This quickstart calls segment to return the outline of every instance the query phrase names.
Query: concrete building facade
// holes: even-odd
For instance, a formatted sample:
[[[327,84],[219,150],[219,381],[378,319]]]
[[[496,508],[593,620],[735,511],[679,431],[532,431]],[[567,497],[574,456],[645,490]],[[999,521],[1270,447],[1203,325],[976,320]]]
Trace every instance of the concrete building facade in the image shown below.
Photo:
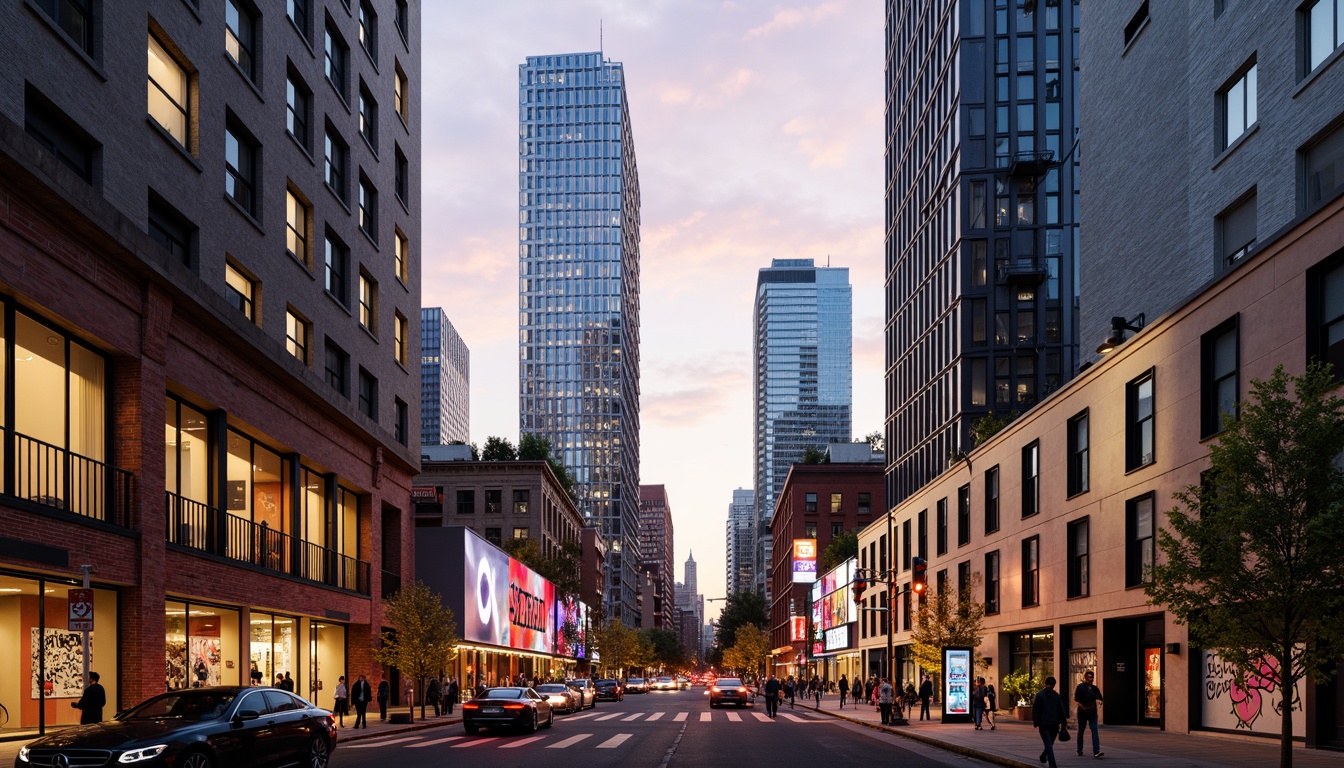
[[[665,485],[640,485],[640,557],[643,570],[649,575],[652,593],[646,598],[643,614],[650,618],[651,622],[642,621],[640,626],[664,629],[673,629],[672,611],[674,607],[674,531],[672,514]]]
[[[429,307],[421,309],[421,383],[422,389],[421,434],[422,445],[445,445],[470,442],[470,351],[442,308]]]

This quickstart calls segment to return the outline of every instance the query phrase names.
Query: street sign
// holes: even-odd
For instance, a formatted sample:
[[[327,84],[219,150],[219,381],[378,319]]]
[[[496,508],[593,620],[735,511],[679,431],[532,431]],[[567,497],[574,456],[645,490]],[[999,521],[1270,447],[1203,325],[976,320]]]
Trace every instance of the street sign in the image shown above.
[[[90,589],[69,589],[68,594],[68,631],[94,631],[94,591]]]

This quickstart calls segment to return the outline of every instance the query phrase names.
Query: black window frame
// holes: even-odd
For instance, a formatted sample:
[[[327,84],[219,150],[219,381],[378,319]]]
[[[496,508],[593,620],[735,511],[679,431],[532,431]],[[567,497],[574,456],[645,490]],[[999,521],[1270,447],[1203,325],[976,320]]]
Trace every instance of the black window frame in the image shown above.
[[[1156,387],[1155,366],[1126,383],[1125,452],[1126,472],[1131,472],[1155,464],[1156,454]],[[1151,392],[1149,408],[1146,417],[1140,410],[1141,405],[1140,394],[1144,384],[1149,384]],[[1142,453],[1145,435],[1151,452],[1147,454]]]
[[[311,123],[313,95],[311,89],[292,66],[287,69],[286,78],[286,132],[307,151],[311,151],[312,132]]]
[[[916,549],[918,557],[928,560],[928,510],[924,509],[919,512],[917,516],[917,538]]]
[[[1308,362],[1319,360],[1333,364],[1331,371],[1336,382],[1344,381],[1344,248],[1308,269],[1306,273],[1306,356]],[[1327,314],[1330,310],[1330,302],[1327,292],[1331,287],[1331,279],[1338,282],[1338,314]],[[1337,329],[1342,340],[1332,347],[1330,340],[1332,328]]]
[[[1339,18],[1344,12],[1344,0],[1319,0],[1315,2],[1303,4],[1299,10],[1299,16],[1301,20],[1301,66],[1300,79],[1303,79],[1328,63],[1344,43],[1344,30]],[[1312,56],[1312,12],[1320,6],[1329,6],[1333,13],[1328,25],[1333,45],[1321,55],[1313,67]]]
[[[347,244],[328,229],[324,238],[324,288],[327,294],[344,307],[349,308],[349,282],[350,250]]]
[[[1299,149],[1299,191],[1300,199],[1299,214],[1314,209],[1333,199],[1344,190],[1344,121],[1336,121]],[[1321,171],[1327,167],[1332,171],[1329,177],[1334,179],[1334,186],[1327,190],[1319,185],[1325,176]],[[1323,163],[1329,161],[1328,166]]]
[[[912,524],[910,519],[908,518],[902,521],[900,535],[901,537],[902,571],[909,571],[912,566]]]
[[[1151,565],[1156,562],[1156,543],[1157,513],[1155,493],[1150,492],[1126,501],[1125,576],[1125,588],[1139,588],[1152,581]],[[1148,525],[1145,530],[1140,524],[1141,509],[1146,504],[1148,508]]]
[[[457,515],[475,514],[475,493],[474,489],[457,489],[455,496],[455,509]]]
[[[409,6],[407,0],[396,0],[394,15],[394,24],[401,36],[404,42],[409,45],[410,36],[409,29]]]
[[[1071,498],[1090,491],[1090,409],[1085,409],[1068,420],[1067,425],[1067,496]]]
[[[324,182],[343,204],[349,202],[349,185],[350,175],[349,170],[350,156],[349,145],[329,122],[324,129]]]
[[[358,388],[357,409],[366,416],[376,423],[379,421],[378,394],[379,383],[376,377],[361,365],[358,372]]]
[[[942,555],[948,553],[948,501],[947,496],[937,500],[935,526],[935,550],[937,555]]]
[[[818,494],[814,492],[806,492],[804,495],[805,513],[812,514],[818,513]]]
[[[226,183],[225,195],[234,202],[245,212],[254,219],[260,220],[257,191],[260,187],[261,145],[238,121],[230,119],[226,121],[224,158]],[[234,141],[238,148],[237,167],[229,158],[229,139]]]
[[[311,0],[287,0],[286,7],[286,15],[296,29],[298,29],[305,41],[309,39],[311,14]]]
[[[250,273],[232,259],[226,257],[225,264],[225,271],[224,292],[226,300],[252,323],[256,324],[259,320],[256,309],[259,281]],[[230,271],[248,285],[249,293],[245,294],[230,284],[227,278]]]
[[[325,340],[324,347],[324,377],[328,385],[348,400],[350,396],[349,388],[350,382],[349,372],[350,356],[343,348],[328,336]]]
[[[1206,439],[1220,433],[1230,422],[1225,417],[1223,406],[1227,401],[1224,397],[1226,386],[1231,388],[1231,409],[1230,418],[1234,420],[1239,415],[1240,393],[1239,386],[1240,346],[1238,313],[1201,336],[1201,439]],[[1231,371],[1219,370],[1219,342],[1231,336]]]
[[[1258,239],[1258,189],[1253,187],[1221,212],[1216,219],[1216,243],[1219,259],[1219,270],[1227,270],[1245,258],[1253,249]]]
[[[225,52],[245,77],[253,83],[257,83],[258,57],[257,42],[260,37],[260,15],[257,9],[243,0],[224,0],[225,10],[225,27],[226,31]],[[230,7],[237,14],[239,29],[234,29],[229,23],[229,11]],[[230,40],[236,44],[242,56],[235,55],[229,48]]]
[[[369,0],[360,0],[357,12],[357,23],[361,46],[376,65],[378,54],[378,15]]]
[[[1021,455],[1022,462],[1021,469],[1022,478],[1021,485],[1021,517],[1025,519],[1040,513],[1040,440],[1034,440],[1022,448]]]
[[[88,184],[96,185],[101,144],[43,94],[29,85],[25,90],[25,132],[66,167]]]
[[[959,547],[969,545],[970,541],[971,516],[970,503],[970,487],[968,483],[960,487],[958,493],[957,543]]]
[[[1001,560],[1000,551],[996,549],[985,554],[985,615],[995,615],[1000,612],[1001,604],[1000,596],[1001,580]]]
[[[987,536],[998,531],[999,527],[1001,503],[1001,474],[999,464],[986,470],[984,477],[985,489],[985,535]]]
[[[857,492],[857,514],[862,515],[866,515],[871,514],[872,508],[872,492]]]
[[[336,27],[334,22],[329,17],[326,24],[323,51],[323,74],[342,101],[348,105],[349,99],[349,45]]]
[[[398,199],[404,206],[409,207],[410,203],[409,192],[409,179],[410,171],[409,162],[402,150],[399,143],[394,143],[394,192]]]
[[[1067,563],[1067,598],[1071,599],[1090,596],[1090,518],[1085,516],[1067,524],[1066,529]]]
[[[310,362],[312,331],[311,322],[290,307],[286,313],[286,349],[293,358],[300,360],[306,367]],[[291,331],[291,326],[302,330],[302,339],[296,337],[295,333]]]
[[[99,21],[92,0],[32,0],[37,8],[41,9],[53,25],[79,49],[92,58],[95,57],[95,31]]]
[[[1021,568],[1022,608],[1034,607],[1040,605],[1040,535],[1034,535],[1021,540]]]
[[[378,103],[364,79],[360,76],[357,100],[358,126],[358,132],[377,156],[379,148],[378,113]]]
[[[198,228],[162,197],[151,190],[149,194],[146,232],[150,237],[184,265],[196,271],[195,251],[198,240]]]

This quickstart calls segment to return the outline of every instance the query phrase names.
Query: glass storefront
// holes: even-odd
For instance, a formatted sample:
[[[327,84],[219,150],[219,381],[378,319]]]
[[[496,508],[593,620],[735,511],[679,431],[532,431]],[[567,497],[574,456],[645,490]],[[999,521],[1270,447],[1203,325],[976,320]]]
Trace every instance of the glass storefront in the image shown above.
[[[295,692],[301,693],[304,689],[300,679],[300,670],[297,657],[297,618],[252,611],[250,621],[249,651],[250,657],[250,671],[260,671],[264,685],[278,685],[279,678],[286,674],[295,680]]]
[[[1055,675],[1054,635],[1053,631],[1020,632],[1010,635],[1010,671],[1024,670],[1042,678]]]
[[[82,694],[85,653],[82,633],[67,630],[69,613],[68,590],[79,587],[75,580],[47,579],[0,572],[0,707],[0,738],[35,735],[51,728],[77,724],[81,713],[70,706]],[[99,673],[109,701],[104,714],[114,712],[118,703],[119,620],[116,590],[94,587],[94,631],[89,633],[89,670]]]
[[[346,628],[341,625],[312,620],[309,633],[308,669],[306,695],[309,700],[321,707],[331,710],[335,707],[334,691],[339,677],[346,674]],[[296,692],[304,694],[306,689],[296,686]]]
[[[166,688],[170,690],[216,685],[238,685],[246,683],[239,660],[239,613],[238,609],[169,600],[166,604],[165,671]]]

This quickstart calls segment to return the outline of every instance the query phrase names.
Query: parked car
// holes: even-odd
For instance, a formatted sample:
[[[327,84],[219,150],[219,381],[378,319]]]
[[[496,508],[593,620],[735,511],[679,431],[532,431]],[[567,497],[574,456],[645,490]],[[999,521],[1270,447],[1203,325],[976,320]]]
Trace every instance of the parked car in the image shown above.
[[[582,693],[562,683],[539,684],[535,688],[536,692],[542,695],[551,705],[554,710],[567,714],[579,711],[582,707]]]
[[[624,689],[618,681],[614,679],[600,679],[595,682],[596,692],[596,698],[599,700],[622,701],[624,696]]]
[[[185,768],[240,765],[309,766],[321,768],[327,765],[338,738],[333,714],[296,695],[278,689],[229,686],[173,691],[155,696],[101,723],[65,728],[19,748],[15,767],[87,765],[90,758],[104,764],[170,765]]]
[[[661,676],[656,678],[652,685],[652,690],[665,691],[676,691],[678,688],[677,684],[673,678],[669,676]]]
[[[514,687],[489,688],[462,706],[463,725],[467,734],[477,734],[482,727],[516,727],[533,734],[539,727],[550,728],[554,722],[554,712],[549,702],[532,688]]]
[[[566,685],[580,693],[581,697],[580,709],[595,707],[597,698],[596,694],[596,690],[591,679],[584,678],[566,681]]]
[[[691,686],[691,682],[690,678],[683,676],[679,676],[675,679],[677,680],[678,688],[681,690],[688,690]]]
[[[649,683],[643,678],[629,678],[626,682],[625,689],[627,693],[633,694],[649,692]]]
[[[715,708],[729,704],[736,704],[740,707],[747,707],[752,705],[754,698],[752,691],[738,678],[720,678],[709,688],[710,704],[711,708]]]

